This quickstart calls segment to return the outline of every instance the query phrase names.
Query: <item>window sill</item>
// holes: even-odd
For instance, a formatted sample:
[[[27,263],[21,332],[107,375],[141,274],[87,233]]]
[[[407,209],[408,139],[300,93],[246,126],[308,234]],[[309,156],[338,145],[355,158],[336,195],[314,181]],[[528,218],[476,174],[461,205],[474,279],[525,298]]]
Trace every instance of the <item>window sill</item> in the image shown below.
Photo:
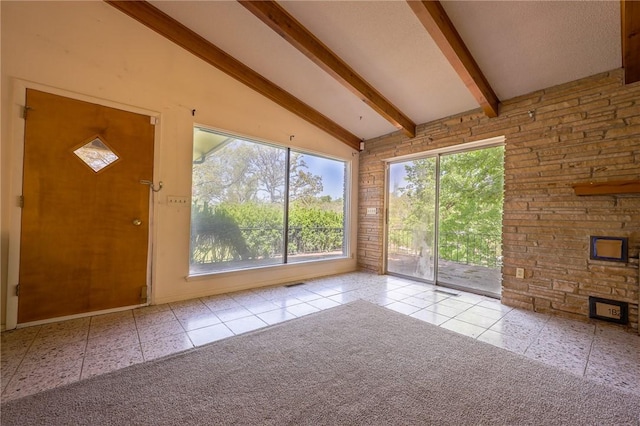
[[[240,275],[251,274],[261,271],[284,269],[292,269],[299,266],[322,263],[342,262],[352,260],[350,256],[333,257],[328,259],[315,259],[284,264],[263,265],[259,266],[237,269],[232,269],[217,271],[204,272],[196,274],[190,274],[185,277],[185,281],[189,282],[207,280],[216,277],[236,276]]]

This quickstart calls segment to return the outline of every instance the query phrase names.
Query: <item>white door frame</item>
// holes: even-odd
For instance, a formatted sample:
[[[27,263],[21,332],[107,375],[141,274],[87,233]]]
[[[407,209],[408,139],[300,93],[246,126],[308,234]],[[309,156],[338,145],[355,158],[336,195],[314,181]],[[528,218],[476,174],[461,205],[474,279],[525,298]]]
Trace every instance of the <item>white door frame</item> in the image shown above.
[[[11,170],[10,195],[11,204],[8,209],[10,215],[7,282],[6,319],[5,326],[7,330],[16,328],[18,315],[18,297],[16,290],[19,280],[21,229],[22,210],[19,203],[19,199],[22,194],[23,180],[24,147],[25,129],[24,110],[27,88],[50,93],[56,95],[149,116],[155,121],[154,146],[154,182],[158,182],[160,174],[160,164],[159,159],[161,127],[160,113],[108,100],[102,99],[19,79],[12,79],[10,99],[11,99],[9,127],[11,152]],[[156,207],[158,201],[157,196],[150,195],[150,222],[147,269],[147,276],[148,300],[153,301],[153,283],[157,235],[156,223],[158,211]],[[98,312],[84,313],[19,325],[26,326],[87,316],[127,309],[131,307],[123,307]]]

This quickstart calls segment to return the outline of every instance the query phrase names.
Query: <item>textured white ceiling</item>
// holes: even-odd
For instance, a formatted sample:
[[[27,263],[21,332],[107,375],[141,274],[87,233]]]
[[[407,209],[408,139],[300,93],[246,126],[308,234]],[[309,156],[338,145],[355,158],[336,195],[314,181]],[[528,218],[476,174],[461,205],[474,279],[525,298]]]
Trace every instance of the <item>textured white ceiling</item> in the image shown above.
[[[494,90],[500,99],[507,99],[609,70],[622,66],[620,22],[620,1],[448,1],[443,3],[444,8]]]
[[[620,26],[620,7],[618,1],[553,1],[443,1],[446,11],[499,98],[503,100],[612,69],[621,67]],[[477,104],[411,10],[405,1],[281,1],[281,5],[397,107],[418,124],[478,108]],[[235,1],[156,1],[152,3],[217,46],[361,138],[368,139],[396,131],[394,127]]]
[[[330,76],[235,1],[197,1],[193,2],[153,1],[152,4],[209,40],[218,47],[345,128],[361,138],[366,139],[395,131],[395,127],[380,116]]]
[[[460,112],[476,108],[477,104],[444,56],[426,32],[405,1],[379,1],[369,2],[347,1],[287,1],[280,4],[395,105],[417,123],[422,123]]]

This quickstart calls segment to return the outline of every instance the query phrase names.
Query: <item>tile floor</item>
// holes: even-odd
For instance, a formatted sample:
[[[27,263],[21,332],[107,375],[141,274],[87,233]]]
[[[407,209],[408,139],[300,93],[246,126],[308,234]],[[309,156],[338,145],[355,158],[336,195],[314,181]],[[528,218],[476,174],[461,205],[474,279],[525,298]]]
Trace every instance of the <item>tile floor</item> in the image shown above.
[[[307,281],[302,285],[290,287],[282,286],[209,297],[30,327],[2,333],[1,360],[2,402],[139,363],[333,307],[360,299],[366,300],[407,315],[535,359],[577,375],[584,376],[640,395],[640,336],[602,322],[594,323],[580,322],[514,309],[501,305],[497,300],[462,292],[457,295],[447,294],[448,290],[391,276],[379,276],[358,272]]]

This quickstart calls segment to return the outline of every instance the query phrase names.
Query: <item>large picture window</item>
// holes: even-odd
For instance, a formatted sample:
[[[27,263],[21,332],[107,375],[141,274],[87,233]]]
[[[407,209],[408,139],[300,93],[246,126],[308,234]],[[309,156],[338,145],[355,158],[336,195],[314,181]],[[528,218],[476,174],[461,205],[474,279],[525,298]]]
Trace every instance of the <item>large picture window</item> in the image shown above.
[[[197,127],[194,131],[190,259],[190,275],[195,275],[289,263],[344,257],[346,252],[345,223],[347,162],[249,140]]]

